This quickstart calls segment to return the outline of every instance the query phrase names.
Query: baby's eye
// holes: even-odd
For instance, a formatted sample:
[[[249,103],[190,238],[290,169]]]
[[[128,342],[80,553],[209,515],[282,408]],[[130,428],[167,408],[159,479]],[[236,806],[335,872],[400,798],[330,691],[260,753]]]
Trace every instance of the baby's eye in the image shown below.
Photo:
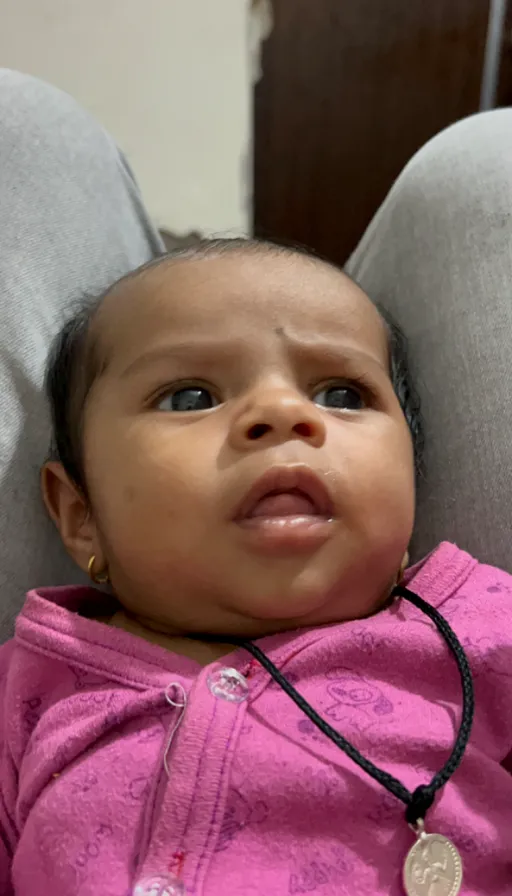
[[[164,411],[184,412],[201,411],[208,410],[216,406],[220,403],[209,390],[202,386],[187,386],[172,391],[161,397],[157,404],[158,409]]]
[[[365,403],[360,391],[355,387],[349,386],[345,384],[333,385],[321,389],[313,395],[313,402],[328,409],[340,409],[353,411],[357,411],[361,410],[365,407]]]

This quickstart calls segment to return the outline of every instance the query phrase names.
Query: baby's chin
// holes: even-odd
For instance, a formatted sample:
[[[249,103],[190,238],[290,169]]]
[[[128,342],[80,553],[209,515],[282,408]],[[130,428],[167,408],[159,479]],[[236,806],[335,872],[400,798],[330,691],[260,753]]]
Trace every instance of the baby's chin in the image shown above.
[[[260,595],[233,609],[243,618],[239,621],[243,629],[245,620],[245,635],[249,637],[262,636],[299,628],[331,624],[369,616],[381,609],[388,599],[388,595],[378,595],[373,598],[364,597],[354,592],[354,588],[345,588],[340,584],[320,588],[312,583],[309,588],[301,581],[301,587],[292,589],[285,593],[270,594],[266,596]]]

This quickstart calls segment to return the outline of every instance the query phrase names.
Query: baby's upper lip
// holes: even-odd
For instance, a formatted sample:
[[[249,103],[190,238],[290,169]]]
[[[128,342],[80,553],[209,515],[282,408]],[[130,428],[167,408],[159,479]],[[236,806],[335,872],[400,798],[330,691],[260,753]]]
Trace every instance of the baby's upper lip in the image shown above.
[[[276,466],[269,469],[253,483],[237,508],[234,517],[235,521],[240,521],[249,517],[259,501],[270,494],[284,494],[292,492],[300,492],[311,500],[319,516],[333,517],[334,504],[328,488],[323,478],[310,467],[303,465],[293,465],[291,466]]]

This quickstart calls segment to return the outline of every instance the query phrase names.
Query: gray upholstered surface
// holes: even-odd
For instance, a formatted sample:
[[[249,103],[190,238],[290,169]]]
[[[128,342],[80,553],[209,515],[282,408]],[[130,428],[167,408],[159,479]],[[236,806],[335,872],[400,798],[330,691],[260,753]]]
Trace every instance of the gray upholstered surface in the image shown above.
[[[390,308],[409,336],[412,365],[423,402],[427,435],[426,478],[419,489],[414,557],[422,555],[442,539],[451,539],[483,560],[512,571],[512,348],[512,110],[502,109],[463,120],[434,139],[417,154],[400,177],[347,267],[371,296]]]
[[[49,432],[41,386],[44,365],[50,340],[70,303],[82,293],[103,288],[117,276],[138,265],[160,249],[160,239],[148,221],[132,176],[110,137],[67,95],[26,76],[0,69],[0,641],[10,632],[10,624],[30,586],[77,581],[78,571],[65,556],[55,531],[46,517],[39,494],[39,469],[48,449]]]

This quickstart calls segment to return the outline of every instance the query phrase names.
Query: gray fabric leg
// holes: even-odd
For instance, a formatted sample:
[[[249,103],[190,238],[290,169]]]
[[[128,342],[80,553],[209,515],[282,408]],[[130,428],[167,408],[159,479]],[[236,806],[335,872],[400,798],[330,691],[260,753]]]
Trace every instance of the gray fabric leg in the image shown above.
[[[48,451],[49,429],[41,387],[43,371],[49,344],[71,303],[84,293],[102,289],[114,279],[162,250],[159,236],[149,222],[130,171],[110,137],[69,96],[30,77],[0,69],[0,641],[6,635],[28,587],[78,581],[77,571],[64,555],[57,536],[46,517],[39,494],[39,469]]]
[[[346,267],[373,299],[390,309],[409,337],[412,370],[422,398],[427,435],[426,478],[419,486],[417,524],[412,553],[417,558],[443,539],[453,540],[485,561],[512,570],[512,109],[481,114],[454,125],[427,144],[406,167]]]

